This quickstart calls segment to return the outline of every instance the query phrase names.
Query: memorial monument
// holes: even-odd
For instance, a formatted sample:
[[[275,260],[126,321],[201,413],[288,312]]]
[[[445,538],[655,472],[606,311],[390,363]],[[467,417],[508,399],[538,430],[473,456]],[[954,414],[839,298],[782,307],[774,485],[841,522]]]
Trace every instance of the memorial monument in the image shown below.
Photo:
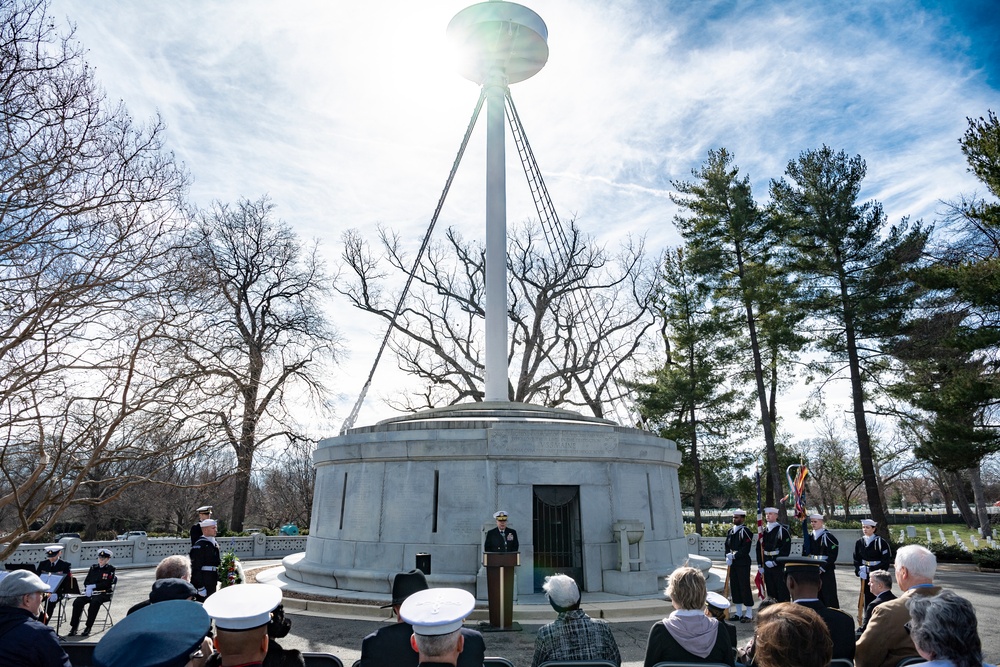
[[[446,32],[471,54],[461,73],[481,86],[487,110],[485,401],[425,411],[354,428],[320,442],[314,457],[316,480],[307,551],[283,559],[288,579],[345,591],[389,593],[394,574],[428,562],[430,585],[461,587],[485,601],[487,589],[482,553],[484,530],[493,527],[492,514],[505,509],[520,540],[520,565],[516,570],[515,595],[538,592],[545,575],[560,572],[574,577],[583,591],[603,591],[627,595],[654,595],[663,588],[663,579],[688,557],[680,507],[677,469],[681,459],[674,443],[637,429],[570,411],[509,402],[507,369],[505,109],[509,86],[537,74],[548,60],[547,27],[536,13],[518,4],[493,0],[468,7],[455,15]]]

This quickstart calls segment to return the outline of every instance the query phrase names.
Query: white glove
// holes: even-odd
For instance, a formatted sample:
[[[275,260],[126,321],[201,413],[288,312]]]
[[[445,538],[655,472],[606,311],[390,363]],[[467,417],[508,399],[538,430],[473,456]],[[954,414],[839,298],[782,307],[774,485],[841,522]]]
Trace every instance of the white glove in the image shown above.
[[[766,561],[764,565],[768,568],[772,568],[776,567],[776,565],[775,561]]]
[[[726,563],[727,567],[731,566],[733,564],[734,558],[733,554],[730,553],[726,555]]]
[[[49,595],[49,601],[51,602],[55,602],[58,600],[58,596],[54,593],[53,593]]]
[[[200,595],[204,597],[207,597],[207,588],[202,588],[198,589],[199,596]]]
[[[859,568],[859,577],[864,580],[868,578],[868,569],[866,566],[862,566],[860,567]]]

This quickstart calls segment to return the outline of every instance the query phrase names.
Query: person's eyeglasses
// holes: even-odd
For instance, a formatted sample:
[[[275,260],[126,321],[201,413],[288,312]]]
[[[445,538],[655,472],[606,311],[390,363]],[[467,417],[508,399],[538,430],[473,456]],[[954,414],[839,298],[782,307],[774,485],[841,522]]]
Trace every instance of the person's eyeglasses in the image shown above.
[[[911,622],[907,621],[903,626],[905,631],[907,635],[910,635],[911,631]]]

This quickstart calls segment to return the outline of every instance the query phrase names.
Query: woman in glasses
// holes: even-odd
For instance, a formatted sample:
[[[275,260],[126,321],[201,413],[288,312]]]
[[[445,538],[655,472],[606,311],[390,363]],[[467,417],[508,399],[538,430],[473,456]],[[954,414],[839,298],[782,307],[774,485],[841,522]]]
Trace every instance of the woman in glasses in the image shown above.
[[[907,600],[906,605],[912,618],[906,625],[918,653],[927,660],[926,667],[984,667],[981,641],[978,632],[976,615],[972,603],[949,590],[945,589],[935,596],[914,596]]]

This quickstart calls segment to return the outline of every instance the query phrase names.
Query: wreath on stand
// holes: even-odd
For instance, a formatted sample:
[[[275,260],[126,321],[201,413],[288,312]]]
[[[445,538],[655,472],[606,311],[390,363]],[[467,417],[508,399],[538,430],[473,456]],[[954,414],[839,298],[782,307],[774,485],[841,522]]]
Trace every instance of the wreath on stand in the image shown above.
[[[220,565],[218,569],[218,577],[221,588],[244,583],[245,577],[241,562],[231,549],[222,556]]]

